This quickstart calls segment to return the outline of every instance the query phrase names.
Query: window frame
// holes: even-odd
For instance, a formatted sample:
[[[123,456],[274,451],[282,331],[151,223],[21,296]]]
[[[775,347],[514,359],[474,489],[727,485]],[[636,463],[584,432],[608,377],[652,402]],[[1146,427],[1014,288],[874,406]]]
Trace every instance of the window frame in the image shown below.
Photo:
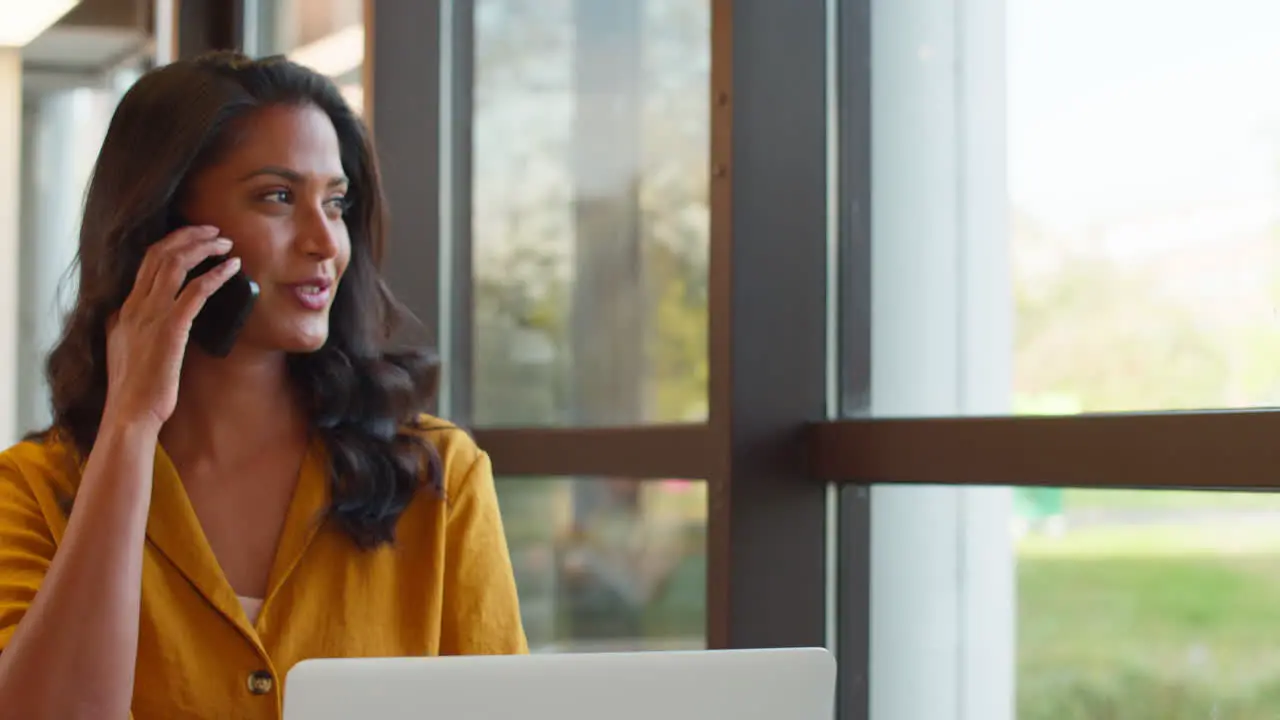
[[[871,486],[886,484],[1204,489],[1203,477],[1219,478],[1213,489],[1275,489],[1271,470],[1280,456],[1271,431],[1280,414],[1266,410],[1038,417],[869,418],[871,374],[871,0],[709,0],[712,8],[710,106],[709,414],[706,423],[617,427],[480,427],[473,431],[503,476],[684,477],[708,482],[707,640],[709,648],[828,646],[839,658],[839,717],[860,720],[869,717]],[[471,417],[471,144],[474,0],[377,3],[366,0],[366,101],[393,219],[383,271],[388,283],[442,347],[446,384],[438,411],[465,424]],[[241,38],[240,29],[199,30],[184,4],[178,23],[183,58],[198,38]]]
[[[708,482],[708,645],[712,648],[827,645],[828,493],[805,463],[805,424],[827,418],[827,111],[827,59],[824,39],[828,13],[825,2],[788,4],[712,0],[710,314],[709,416],[707,423],[624,427],[474,428],[475,435],[503,476],[589,475],[630,478],[683,477]],[[383,272],[400,299],[426,324],[429,336],[444,339],[448,389],[440,412],[465,421],[470,347],[456,327],[469,325],[471,286],[469,232],[458,223],[470,213],[470,196],[443,186],[470,180],[469,94],[470,77],[452,76],[453,92],[442,96],[444,67],[470,70],[472,1],[436,0],[417,4],[370,4],[373,127],[394,219]],[[780,268],[772,259],[784,234],[792,261]],[[806,201],[781,206],[768,200],[790,192]],[[767,111],[780,100],[796,111],[783,118]],[[800,382],[774,383],[776,377],[805,378]],[[435,97],[448,98],[440,110],[432,108]]]

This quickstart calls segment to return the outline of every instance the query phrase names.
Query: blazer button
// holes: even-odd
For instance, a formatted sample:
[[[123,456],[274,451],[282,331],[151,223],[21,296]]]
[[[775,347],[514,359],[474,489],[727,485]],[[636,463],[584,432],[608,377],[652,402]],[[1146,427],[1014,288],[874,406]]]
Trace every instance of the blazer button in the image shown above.
[[[274,680],[271,674],[267,671],[260,670],[249,674],[247,678],[247,686],[250,692],[256,695],[264,695],[270,693],[274,684]]]

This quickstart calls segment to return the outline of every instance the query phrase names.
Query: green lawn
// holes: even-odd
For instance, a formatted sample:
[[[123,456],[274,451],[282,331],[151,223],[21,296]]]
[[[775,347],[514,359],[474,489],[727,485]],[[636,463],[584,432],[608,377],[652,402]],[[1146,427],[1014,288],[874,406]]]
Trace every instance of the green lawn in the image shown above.
[[[1254,492],[1218,492],[1169,490],[1155,491],[1099,489],[1069,489],[1064,492],[1064,501],[1067,507],[1073,509],[1105,509],[1110,510],[1151,509],[1280,509],[1280,493]]]
[[[1273,720],[1280,717],[1280,527],[1231,532],[1231,526],[1189,533],[1186,528],[1115,528],[1070,532],[1060,539],[1030,538],[1020,544],[1018,572],[1018,720]]]

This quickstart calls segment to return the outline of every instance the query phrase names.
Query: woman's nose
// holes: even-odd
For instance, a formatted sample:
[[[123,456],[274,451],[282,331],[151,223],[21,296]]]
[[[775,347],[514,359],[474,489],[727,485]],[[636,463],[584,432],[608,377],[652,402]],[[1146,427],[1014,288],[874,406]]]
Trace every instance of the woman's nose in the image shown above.
[[[335,220],[329,217],[323,209],[316,208],[306,211],[307,218],[298,227],[299,235],[297,239],[306,254],[317,259],[330,259],[338,255],[340,244],[339,234],[345,231],[341,218]]]

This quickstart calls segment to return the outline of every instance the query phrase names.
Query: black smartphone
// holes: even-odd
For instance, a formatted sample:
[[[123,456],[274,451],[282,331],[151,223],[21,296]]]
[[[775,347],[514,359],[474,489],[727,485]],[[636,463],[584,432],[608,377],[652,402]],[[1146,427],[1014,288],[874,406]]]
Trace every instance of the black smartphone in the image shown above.
[[[190,337],[203,351],[215,357],[224,358],[230,353],[259,296],[259,285],[239,270],[210,296],[194,320]],[[189,272],[183,287],[197,277],[208,272],[225,260],[227,256],[215,256],[206,259]]]

